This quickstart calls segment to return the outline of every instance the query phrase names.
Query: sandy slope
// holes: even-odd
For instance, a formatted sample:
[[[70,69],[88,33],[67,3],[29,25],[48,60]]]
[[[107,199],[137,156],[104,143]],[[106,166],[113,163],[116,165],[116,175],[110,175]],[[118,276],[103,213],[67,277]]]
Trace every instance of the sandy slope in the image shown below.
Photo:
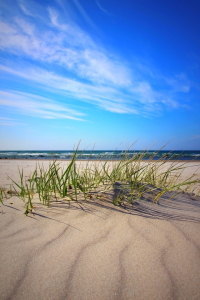
[[[51,208],[44,207],[35,199],[35,212],[26,218],[24,214],[24,203],[15,196],[5,201],[5,205],[0,207],[0,299],[33,299],[42,300],[79,299],[83,300],[106,299],[194,299],[200,299],[200,197],[193,198],[190,194],[180,194],[171,201],[167,201],[171,194],[165,195],[158,206],[147,201],[136,201],[133,206],[124,208],[116,207],[111,204],[115,191],[109,191],[102,200],[91,199],[89,203],[71,204],[61,201],[53,204]],[[9,180],[7,176],[14,175],[17,169],[13,161],[1,162],[0,185],[9,186]],[[30,162],[23,161],[24,165],[27,175],[30,171]]]

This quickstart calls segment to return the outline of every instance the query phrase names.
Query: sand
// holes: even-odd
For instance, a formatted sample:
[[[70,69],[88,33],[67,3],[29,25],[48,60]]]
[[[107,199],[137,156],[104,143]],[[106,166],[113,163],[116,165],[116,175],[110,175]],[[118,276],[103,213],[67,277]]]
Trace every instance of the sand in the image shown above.
[[[63,201],[53,203],[50,208],[44,207],[35,199],[35,212],[27,217],[24,214],[24,204],[16,195],[4,201],[4,205],[0,205],[0,299],[31,299],[44,300],[77,299],[81,300],[108,299],[151,299],[157,299],[200,299],[200,196],[196,197],[192,194],[183,193],[178,195],[171,201],[167,201],[172,194],[166,194],[161,200],[159,206],[147,201],[136,201],[132,207],[122,208],[111,205],[116,190],[107,192],[102,200],[91,199],[88,203],[75,203],[67,204]],[[18,181],[17,167],[23,168],[27,177],[31,174],[36,162],[30,161],[0,160],[0,185],[8,190],[11,182],[9,176]],[[193,173],[199,163],[189,163],[188,167],[183,176],[187,176]],[[196,174],[196,178],[200,178],[199,170]],[[198,183],[195,189],[199,189]],[[48,161],[43,163],[48,165]]]

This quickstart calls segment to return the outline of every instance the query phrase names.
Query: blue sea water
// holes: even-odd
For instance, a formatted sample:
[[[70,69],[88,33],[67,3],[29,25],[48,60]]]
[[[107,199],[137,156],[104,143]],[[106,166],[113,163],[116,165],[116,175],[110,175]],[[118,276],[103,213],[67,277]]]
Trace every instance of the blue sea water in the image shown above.
[[[120,160],[124,158],[129,159],[133,157],[137,158],[141,158],[141,155],[143,160],[156,160],[160,159],[167,160],[191,160],[200,161],[200,151],[164,151],[166,150],[158,151],[154,151],[152,150],[147,152],[143,151],[135,151],[131,150],[127,151],[123,151],[119,150],[111,151],[103,150],[105,151],[95,150],[90,151],[78,151],[77,155],[77,159],[82,160]],[[40,160],[42,159],[63,160],[67,160],[72,158],[74,151],[68,150],[65,151],[61,150],[56,151],[0,151],[0,159],[36,159]]]

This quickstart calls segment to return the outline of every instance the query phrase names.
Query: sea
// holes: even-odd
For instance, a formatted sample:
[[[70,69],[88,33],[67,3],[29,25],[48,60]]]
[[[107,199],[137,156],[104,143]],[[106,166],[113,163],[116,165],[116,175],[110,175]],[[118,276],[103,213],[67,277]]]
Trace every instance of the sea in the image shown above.
[[[93,150],[89,151],[78,151],[76,159],[81,160],[118,160],[136,158],[134,159],[151,160],[160,160],[158,159],[167,160],[183,160],[200,161],[200,151],[173,151],[167,150],[169,151],[162,150],[158,151],[154,150],[149,151],[139,150],[135,151],[131,150],[126,151],[118,150]],[[75,151],[69,150],[57,150],[55,151],[0,151],[0,159],[24,159],[31,160],[29,159],[46,160],[70,160],[73,156]]]

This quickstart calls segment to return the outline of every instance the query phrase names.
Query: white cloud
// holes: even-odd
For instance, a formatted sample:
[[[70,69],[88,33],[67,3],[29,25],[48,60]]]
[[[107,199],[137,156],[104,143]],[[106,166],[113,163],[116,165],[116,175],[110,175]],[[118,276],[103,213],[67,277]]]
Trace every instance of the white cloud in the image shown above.
[[[58,75],[52,72],[48,72],[40,68],[30,68],[26,67],[25,69],[20,65],[20,69],[8,67],[0,65],[0,71],[20,77],[32,82],[36,82],[40,88],[44,88],[52,92],[66,96],[66,98],[75,99],[92,104],[108,111],[119,113],[137,114],[146,116],[149,115],[157,115],[161,110],[161,104],[174,106],[175,101],[165,98],[161,94],[154,92],[148,83],[135,83],[135,87],[130,89],[125,93],[114,87],[87,84]]]
[[[174,94],[175,92],[179,92],[188,93],[190,91],[191,85],[189,81],[189,80],[182,75],[183,76],[176,76],[176,78],[168,78],[164,77],[165,82],[170,85],[173,89]]]
[[[21,113],[35,117],[43,118],[60,119],[70,119],[80,121],[84,120],[76,116],[82,116],[83,114],[72,109],[67,108],[59,104],[54,101],[47,98],[27,93],[15,91],[10,91],[8,92],[4,91],[0,91],[0,105],[7,108],[7,109],[11,108],[16,110],[16,112]]]
[[[177,74],[173,77],[168,76],[168,77],[162,74],[153,66],[148,64],[148,61],[144,61],[143,63],[139,62],[136,60],[135,64],[136,66],[136,71],[138,68],[141,78],[145,78],[158,87],[160,86],[165,88],[167,92],[168,91],[170,90],[171,94],[175,94],[179,92],[187,93],[190,91],[191,87],[191,83],[190,81],[184,73]]]
[[[15,19],[15,23],[19,26],[23,33],[28,34],[26,35],[32,36],[34,35],[35,27],[35,26],[26,21],[21,18],[16,17]],[[17,33],[16,31],[15,33]]]
[[[44,20],[45,18],[43,11],[43,7],[39,4],[40,3],[35,1],[29,0],[30,1],[22,0],[16,0],[16,2],[21,10],[24,16],[25,15],[26,17],[30,17],[34,19],[36,18],[37,19]],[[9,1],[13,4],[11,4],[12,10],[14,6],[12,0],[6,0]]]
[[[48,7],[48,11],[52,25],[53,25],[59,29],[61,30],[65,30],[63,31],[67,30],[67,25],[61,24],[58,22],[58,12],[56,12],[56,10],[50,7]]]
[[[135,113],[139,114],[136,108],[131,107],[132,97],[123,95],[124,94],[114,88],[106,87],[89,85],[54,74],[55,73],[45,71],[39,68],[32,69],[28,69],[24,70],[22,67],[18,70],[2,66],[0,66],[0,70],[19,76],[25,79],[37,82],[40,86],[42,85],[49,90],[55,91],[60,94],[65,95],[70,98],[77,99],[100,107],[108,111],[122,113]]]
[[[49,11],[51,14],[51,22],[57,28],[65,29],[65,32],[55,33],[51,31],[46,31],[42,32],[36,31],[33,25],[26,22],[20,18],[15,18],[13,25],[6,22],[1,22],[0,27],[0,48],[3,50],[7,50],[18,55],[26,55],[32,59],[36,59],[39,61],[58,64],[83,79],[88,80],[94,83],[111,84],[122,86],[126,86],[131,84],[131,75],[129,69],[122,64],[118,59],[110,58],[93,43],[90,38],[77,28],[58,24],[58,15],[49,7]]]
[[[25,125],[27,124],[23,123],[16,121],[16,119],[8,118],[4,117],[0,117],[0,126],[14,126],[21,125]]]
[[[19,5],[24,14],[26,15],[35,17],[35,15],[30,12],[26,7],[25,5],[19,2]]]
[[[85,19],[88,24],[96,30],[98,30],[95,25],[91,19],[85,11],[78,0],[72,0],[78,10],[83,18]]]
[[[174,79],[158,78],[168,85],[168,90],[161,91],[157,91],[146,77],[142,78],[137,73],[137,66],[133,72],[126,61],[111,54],[98,44],[76,24],[72,22],[65,22],[61,12],[52,7],[45,8],[44,13],[41,17],[40,8],[35,2],[30,1],[34,11],[30,13],[30,7],[20,0],[19,5],[23,14],[19,14],[11,19],[2,19],[0,23],[0,49],[6,53],[11,53],[22,59],[19,66],[12,60],[12,65],[5,61],[0,67],[2,74],[11,74],[19,79],[23,78],[31,84],[37,83],[37,88],[47,89],[52,92],[66,96],[66,99],[72,99],[86,102],[111,112],[120,113],[140,114],[145,116],[150,115],[158,115],[162,110],[162,106],[167,106],[173,108],[178,108],[179,104],[174,98],[175,91],[189,91],[189,86],[187,81],[183,75]],[[35,115],[46,118],[63,118],[67,116],[69,118],[77,119],[78,112],[67,111],[63,105],[57,110],[55,104],[50,108],[47,104],[46,100],[41,100],[42,108],[35,96],[14,93],[15,97],[20,97],[19,102],[24,104],[24,108],[17,106],[16,101],[12,101],[8,96],[6,99],[7,103],[19,110],[30,114],[30,105]],[[90,19],[80,4],[78,0],[73,0],[73,2],[83,17],[90,23]],[[35,18],[39,16],[42,21],[38,23]],[[57,0],[60,6],[63,7],[63,1]],[[46,71],[45,68],[55,70],[54,72]],[[25,97],[28,99],[29,107],[26,104]],[[36,67],[39,63],[42,67]],[[154,76],[155,82],[158,77]],[[151,71],[149,76],[153,76]]]
[[[109,14],[100,4],[100,3],[96,0],[96,2],[98,6],[104,13]]]

